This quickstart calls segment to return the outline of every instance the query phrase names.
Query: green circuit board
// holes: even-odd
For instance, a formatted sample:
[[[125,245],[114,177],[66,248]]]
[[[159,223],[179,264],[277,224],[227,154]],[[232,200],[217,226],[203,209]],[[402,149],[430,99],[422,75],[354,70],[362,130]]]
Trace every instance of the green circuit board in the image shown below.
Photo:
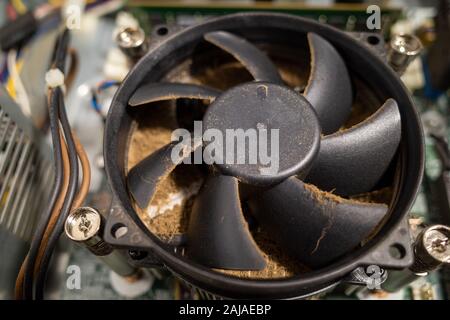
[[[426,145],[426,167],[424,180],[414,205],[411,211],[412,222],[425,224],[439,221],[438,214],[433,206],[433,200],[431,194],[430,183],[438,178],[441,172],[442,166],[435,149],[435,141],[427,134],[431,130],[442,130],[446,136],[450,138],[447,128],[449,120],[448,114],[449,100],[446,96],[436,101],[427,100],[421,91],[416,91],[413,98],[418,111],[422,118],[426,133],[425,141]],[[125,299],[111,285],[111,271],[99,260],[93,257],[87,250],[73,245],[65,265],[77,265],[85,271],[80,290],[68,289],[64,281],[61,281],[61,299]],[[182,18],[190,17],[193,21],[205,18],[208,16],[238,11],[243,8],[223,7],[176,7],[165,4],[142,5],[140,1],[130,1],[132,11],[148,33],[156,23],[177,23]],[[442,275],[436,272],[416,281],[398,292],[391,294],[358,290],[350,294],[334,292],[316,297],[322,299],[371,299],[424,300],[431,299],[435,300],[448,298],[445,293]],[[167,272],[162,271],[155,275],[152,287],[145,293],[135,298],[140,299],[197,299],[196,294],[183,287],[178,280]],[[324,22],[339,21],[346,30],[349,17],[361,17],[366,15],[359,9],[337,10],[329,9],[325,10],[299,9],[294,11],[284,8],[280,12],[288,12],[311,17],[318,20],[325,19]],[[389,9],[384,12],[389,18],[390,23],[395,22],[401,14],[399,10]],[[439,127],[435,129],[436,123]],[[160,17],[155,20],[155,16]],[[390,25],[386,25],[388,30]]]

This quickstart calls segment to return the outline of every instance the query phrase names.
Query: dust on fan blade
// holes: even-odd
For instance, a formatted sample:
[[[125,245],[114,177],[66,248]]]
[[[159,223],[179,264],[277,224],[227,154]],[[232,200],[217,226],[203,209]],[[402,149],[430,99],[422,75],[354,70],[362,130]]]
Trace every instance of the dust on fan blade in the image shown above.
[[[388,207],[383,204],[371,204],[348,200],[321,191],[314,187],[305,184],[297,178],[293,177],[276,186],[259,193],[249,199],[249,206],[262,228],[268,231],[282,248],[292,257],[296,258],[300,262],[314,268],[323,267],[355,248],[371,234],[387,213]]]
[[[283,82],[280,75],[276,67],[267,56],[267,55],[255,46],[244,39],[233,34],[223,31],[209,32],[204,36],[205,40],[213,44],[234,56],[239,61],[247,68],[252,76],[258,81],[265,81],[280,84],[284,83]]]
[[[305,89],[304,94],[307,99],[314,107],[319,118],[323,133],[328,134],[333,133],[341,127],[350,115],[352,100],[352,90],[351,81],[345,63],[337,51],[328,41],[316,34],[312,33],[308,33],[308,39],[311,55],[311,71],[307,86]]]
[[[307,177],[306,181],[315,185],[321,189],[327,191],[333,190],[338,195],[353,195],[370,191],[380,179],[387,169],[397,150],[401,137],[401,120],[399,111],[396,101],[389,98],[378,111],[368,118],[354,127],[326,136],[322,139],[319,154],[312,169]]]
[[[210,173],[194,202],[190,218],[187,236],[187,255],[194,260],[205,266],[219,269],[238,270],[262,270],[265,266],[265,261],[258,247],[254,241],[250,233],[242,211],[239,195],[237,178],[232,177]]]
[[[174,141],[159,149],[142,160],[129,171],[127,178],[128,189],[139,207],[144,209],[149,204],[156,190],[158,182],[167,177],[174,168],[185,159],[191,156],[192,151],[193,152],[202,145],[201,141],[196,141],[191,145],[181,143],[177,141]],[[173,161],[172,152],[177,152],[178,157],[177,161]]]
[[[129,101],[129,106],[136,106],[158,101],[170,100],[179,98],[202,99],[213,101],[220,93],[218,90],[204,86],[192,84],[176,83],[149,83],[141,86],[135,91]]]

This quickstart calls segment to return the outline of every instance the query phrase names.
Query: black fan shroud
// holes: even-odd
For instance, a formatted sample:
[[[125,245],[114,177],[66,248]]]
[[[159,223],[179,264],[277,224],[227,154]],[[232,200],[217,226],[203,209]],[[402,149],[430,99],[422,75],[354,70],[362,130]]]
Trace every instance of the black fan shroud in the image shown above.
[[[245,13],[220,17],[167,36],[154,45],[146,56],[138,62],[120,87],[113,101],[106,124],[104,151],[106,170],[114,198],[113,213],[108,220],[105,237],[110,243],[130,248],[141,248],[151,252],[160,262],[189,283],[208,291],[227,297],[278,298],[288,298],[308,294],[337,282],[358,266],[376,263],[381,266],[406,267],[411,261],[407,254],[402,261],[393,262],[386,259],[379,261],[372,254],[379,251],[400,227],[414,200],[420,183],[423,171],[423,139],[419,120],[406,90],[394,72],[364,44],[357,41],[350,36],[333,28],[306,19],[288,15],[267,13]],[[127,109],[128,101],[137,88],[145,81],[157,82],[176,65],[187,58],[206,33],[220,30],[243,36],[249,41],[265,39],[268,43],[274,34],[285,35],[291,42],[295,35],[304,35],[311,31],[327,40],[336,48],[346,62],[351,61],[351,71],[363,77],[371,87],[376,89],[382,99],[394,98],[398,103],[402,122],[402,139],[399,149],[399,177],[393,204],[390,209],[390,216],[377,235],[361,248],[354,251],[334,263],[323,268],[294,278],[279,280],[247,280],[234,278],[212,271],[176,254],[147,229],[133,208],[127,189],[125,174],[126,157],[129,134],[133,120]],[[118,224],[129,225],[129,235],[116,240],[110,232]]]

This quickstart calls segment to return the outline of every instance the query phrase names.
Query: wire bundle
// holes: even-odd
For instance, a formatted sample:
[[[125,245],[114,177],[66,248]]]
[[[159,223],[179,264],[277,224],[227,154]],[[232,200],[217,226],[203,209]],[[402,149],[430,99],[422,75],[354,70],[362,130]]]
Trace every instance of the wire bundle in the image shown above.
[[[29,251],[23,263],[16,281],[16,299],[43,299],[44,289],[48,267],[54,250],[59,238],[63,231],[65,221],[70,211],[80,206],[83,202],[88,192],[90,181],[90,168],[86,153],[71,128],[67,116],[64,100],[64,95],[61,86],[48,89],[48,97],[50,128],[53,147],[54,164],[56,174],[48,207],[39,219]],[[70,36],[66,28],[57,39],[52,59],[52,69],[58,69],[64,73]],[[79,164],[79,160],[82,168],[82,181],[78,189]]]

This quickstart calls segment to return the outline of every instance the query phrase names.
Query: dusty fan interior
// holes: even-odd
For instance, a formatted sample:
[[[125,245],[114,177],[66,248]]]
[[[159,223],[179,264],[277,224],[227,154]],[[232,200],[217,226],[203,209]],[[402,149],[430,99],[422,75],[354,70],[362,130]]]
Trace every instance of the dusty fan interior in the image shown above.
[[[260,279],[267,278],[285,278],[325,266],[366,241],[368,237],[372,236],[387,217],[387,207],[391,201],[395,167],[394,155],[373,187],[363,192],[349,192],[339,193],[335,188],[324,183],[322,177],[300,179],[289,179],[270,189],[278,192],[265,191],[263,196],[256,195],[253,201],[240,201],[244,218],[243,227],[247,227],[256,246],[254,253],[249,249],[241,255],[257,255],[241,265],[232,261],[222,261],[220,256],[209,261],[187,245],[184,251],[186,255],[202,265],[239,277]],[[320,253],[321,242],[333,228],[333,223],[342,226],[343,221],[335,221],[332,215],[324,220],[315,235],[293,237],[300,242],[291,246],[300,246],[306,243],[302,253],[297,253],[285,243],[290,241],[283,236],[271,237],[278,232],[266,226],[274,224],[269,215],[276,215],[280,209],[285,212],[291,209],[280,208],[272,210],[261,210],[270,203],[276,203],[285,192],[290,193],[289,184],[297,186],[301,192],[313,197],[313,201],[324,207],[323,212],[327,211],[327,203],[331,201],[349,212],[355,210],[344,206],[355,206],[361,211],[366,210],[366,206],[379,206],[376,218],[370,228],[357,243],[344,245],[340,255],[328,258],[327,248]],[[148,228],[162,240],[182,244],[189,239],[189,225],[192,220],[191,214],[196,199],[203,185],[212,179],[207,166],[193,165],[179,165],[165,179],[161,180],[154,191],[148,204],[142,205],[135,202],[135,208]],[[129,142],[127,167],[128,173],[143,160],[168,144],[173,130],[180,126],[188,127],[192,120],[200,120],[211,101],[200,95],[200,99],[165,99],[143,100],[136,106],[128,106],[136,121]],[[161,82],[202,85],[223,91],[242,83],[253,81],[255,76],[242,63],[215,41],[211,40],[200,43],[191,59],[185,61],[170,72]],[[279,44],[271,45],[249,42],[264,52],[275,65],[284,84],[300,94],[304,94],[311,74],[311,54],[310,45],[306,37],[299,39],[297,47],[290,47]],[[321,135],[322,139],[327,135],[348,130],[372,117],[386,103],[378,98],[374,90],[368,86],[352,72],[351,64],[345,62],[351,80],[352,94],[351,112],[345,121],[336,131],[331,124]],[[310,259],[304,255],[313,256],[317,252],[326,258]],[[195,244],[199,243],[202,239],[195,239]],[[331,246],[328,241],[323,246]]]

